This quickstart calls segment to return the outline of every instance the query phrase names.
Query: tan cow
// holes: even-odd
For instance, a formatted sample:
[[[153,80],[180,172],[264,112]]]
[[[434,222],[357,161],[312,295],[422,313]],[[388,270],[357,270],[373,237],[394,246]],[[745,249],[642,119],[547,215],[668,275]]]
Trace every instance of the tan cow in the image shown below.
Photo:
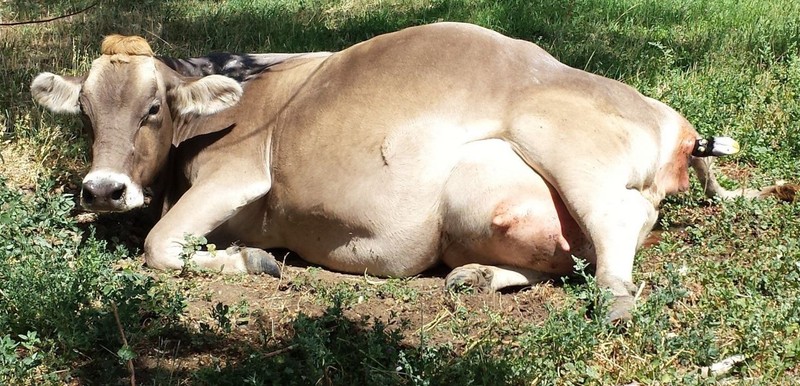
[[[691,125],[671,108],[621,83],[565,66],[536,45],[468,24],[439,23],[379,36],[337,53],[276,56],[238,82],[225,76],[186,77],[180,73],[203,75],[216,71],[154,57],[147,43],[136,37],[107,37],[86,78],[75,79],[42,72],[31,85],[33,98],[54,112],[83,113],[94,129],[93,165],[83,184],[81,205],[95,211],[123,211],[144,205],[144,187],[163,186],[165,213],[146,238],[145,259],[150,268],[179,269],[184,263],[179,257],[185,234],[206,235],[215,243],[234,241],[246,247],[197,254],[191,259],[200,266],[230,272],[279,272],[276,262],[260,248],[284,247],[296,252],[306,260],[338,271],[386,276],[413,276],[443,261],[454,269],[445,281],[448,286],[462,283],[494,289],[537,282],[546,276],[571,273],[574,254],[595,264],[597,281],[616,296],[610,319],[627,318],[632,304],[634,254],[656,221],[659,202],[667,195],[688,189],[688,165],[694,165],[709,194],[729,197],[744,194],[721,189],[701,155],[736,152],[735,144],[724,138],[705,144]]]

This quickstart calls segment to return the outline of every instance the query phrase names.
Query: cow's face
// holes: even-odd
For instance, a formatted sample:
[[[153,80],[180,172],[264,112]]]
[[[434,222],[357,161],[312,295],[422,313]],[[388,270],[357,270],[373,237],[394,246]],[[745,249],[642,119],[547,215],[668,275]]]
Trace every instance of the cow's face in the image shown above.
[[[81,114],[92,133],[92,168],[84,179],[81,194],[81,205],[87,209],[102,212],[125,211],[142,206],[144,202],[143,188],[152,183],[166,162],[171,146],[179,144],[177,138],[187,138],[186,133],[177,133],[175,122],[184,122],[200,115],[212,114],[237,103],[242,93],[241,86],[234,80],[217,75],[196,79],[184,79],[154,58],[147,43],[139,38],[111,36],[103,44],[103,55],[94,61],[89,73],[83,78],[67,78],[49,73],[38,74],[31,86],[32,95],[39,103],[54,112]],[[123,46],[113,47],[107,43],[109,39],[129,39]]]

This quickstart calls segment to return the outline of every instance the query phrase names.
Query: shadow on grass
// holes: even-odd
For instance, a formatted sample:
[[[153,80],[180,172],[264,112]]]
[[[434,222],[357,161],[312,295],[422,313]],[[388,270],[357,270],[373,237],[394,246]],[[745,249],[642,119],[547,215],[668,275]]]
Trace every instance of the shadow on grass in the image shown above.
[[[188,381],[193,384],[223,385],[262,384],[290,385],[333,384],[385,385],[417,383],[450,385],[459,382],[488,385],[521,382],[514,373],[508,357],[490,355],[487,351],[503,351],[483,346],[459,356],[449,344],[411,346],[403,342],[405,335],[410,333],[402,320],[389,320],[388,324],[366,318],[354,320],[345,315],[341,303],[335,300],[320,316],[298,315],[291,323],[285,338],[263,344],[238,340],[238,344],[230,345],[231,337],[214,333],[179,335],[171,337],[172,347],[185,364],[188,358],[203,358],[203,362],[196,362],[192,369],[183,368],[175,369],[168,357],[162,360],[163,365],[152,366],[138,371],[137,376],[145,384],[182,384]],[[197,342],[189,347],[185,344],[176,347],[176,339],[185,342]]]
[[[600,0],[563,2],[521,1],[498,2],[477,0],[444,0],[406,4],[365,5],[357,9],[347,9],[346,5],[283,1],[244,3],[233,2],[209,3],[105,1],[84,14],[55,22],[35,26],[5,29],[8,43],[0,48],[3,85],[0,100],[30,106],[27,84],[35,73],[44,70],[84,72],[88,67],[83,54],[93,59],[103,36],[111,33],[138,34],[150,40],[158,53],[173,56],[197,56],[211,51],[274,52],[335,51],[377,35],[410,26],[440,21],[466,21],[492,28],[511,36],[539,43],[567,64],[615,78],[638,76],[650,77],[672,66],[686,68],[699,61],[713,48],[728,38],[730,31],[712,26],[699,33],[684,32],[693,24],[702,22],[683,5],[667,2],[647,2],[637,6]],[[44,12],[50,2],[11,2],[3,7],[34,17],[36,5]],[[77,2],[65,9],[81,8]],[[788,47],[790,42],[781,42],[776,45]],[[755,37],[747,36],[749,45]],[[32,31],[27,35],[16,31]]]

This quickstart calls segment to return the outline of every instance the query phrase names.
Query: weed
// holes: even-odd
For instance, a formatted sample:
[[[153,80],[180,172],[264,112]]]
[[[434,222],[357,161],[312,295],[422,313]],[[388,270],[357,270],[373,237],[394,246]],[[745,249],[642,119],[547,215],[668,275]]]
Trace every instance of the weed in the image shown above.
[[[218,326],[222,331],[226,333],[230,333],[232,328],[232,323],[230,315],[230,307],[220,302],[215,305],[211,310],[211,315],[213,319],[217,322]]]
[[[189,233],[185,234],[181,252],[179,253],[179,257],[183,263],[180,273],[180,276],[184,277],[190,274],[190,272],[197,272],[197,265],[191,260],[195,253],[201,250],[207,243],[207,239],[203,236],[196,236]]]
[[[14,378],[42,381],[52,378],[53,371],[81,357],[104,356],[102,347],[114,347],[120,345],[116,325],[108,304],[117,304],[123,327],[133,332],[129,338],[133,345],[150,334],[154,334],[176,322],[183,311],[182,297],[146,275],[129,270],[115,271],[111,266],[117,259],[128,257],[123,249],[108,251],[105,243],[95,239],[92,233],[82,235],[69,213],[74,203],[69,195],[54,193],[47,189],[51,182],[39,181],[40,188],[31,196],[25,196],[8,187],[0,177],[0,193],[2,209],[0,218],[0,257],[0,331],[7,332],[2,338],[2,359],[10,372],[0,373],[0,381],[13,383]],[[143,317],[159,321],[144,328],[139,324]],[[76,375],[80,369],[76,368],[61,377]],[[43,366],[44,373],[31,372],[32,368]]]

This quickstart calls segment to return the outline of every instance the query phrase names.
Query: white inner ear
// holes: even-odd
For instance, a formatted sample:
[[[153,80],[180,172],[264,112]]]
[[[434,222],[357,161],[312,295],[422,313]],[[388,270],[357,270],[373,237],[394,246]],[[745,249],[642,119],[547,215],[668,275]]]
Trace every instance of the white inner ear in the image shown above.
[[[180,115],[191,114],[206,115],[213,114],[236,104],[240,99],[243,92],[241,85],[236,81],[230,78],[220,75],[210,75],[194,81],[176,86],[171,92],[173,97],[172,106]]]
[[[79,98],[81,87],[81,83],[76,81],[66,79],[60,76],[48,72],[44,72],[36,76],[31,85],[31,93],[37,102],[49,110],[55,113],[63,113],[78,114],[80,111],[79,102]]]

